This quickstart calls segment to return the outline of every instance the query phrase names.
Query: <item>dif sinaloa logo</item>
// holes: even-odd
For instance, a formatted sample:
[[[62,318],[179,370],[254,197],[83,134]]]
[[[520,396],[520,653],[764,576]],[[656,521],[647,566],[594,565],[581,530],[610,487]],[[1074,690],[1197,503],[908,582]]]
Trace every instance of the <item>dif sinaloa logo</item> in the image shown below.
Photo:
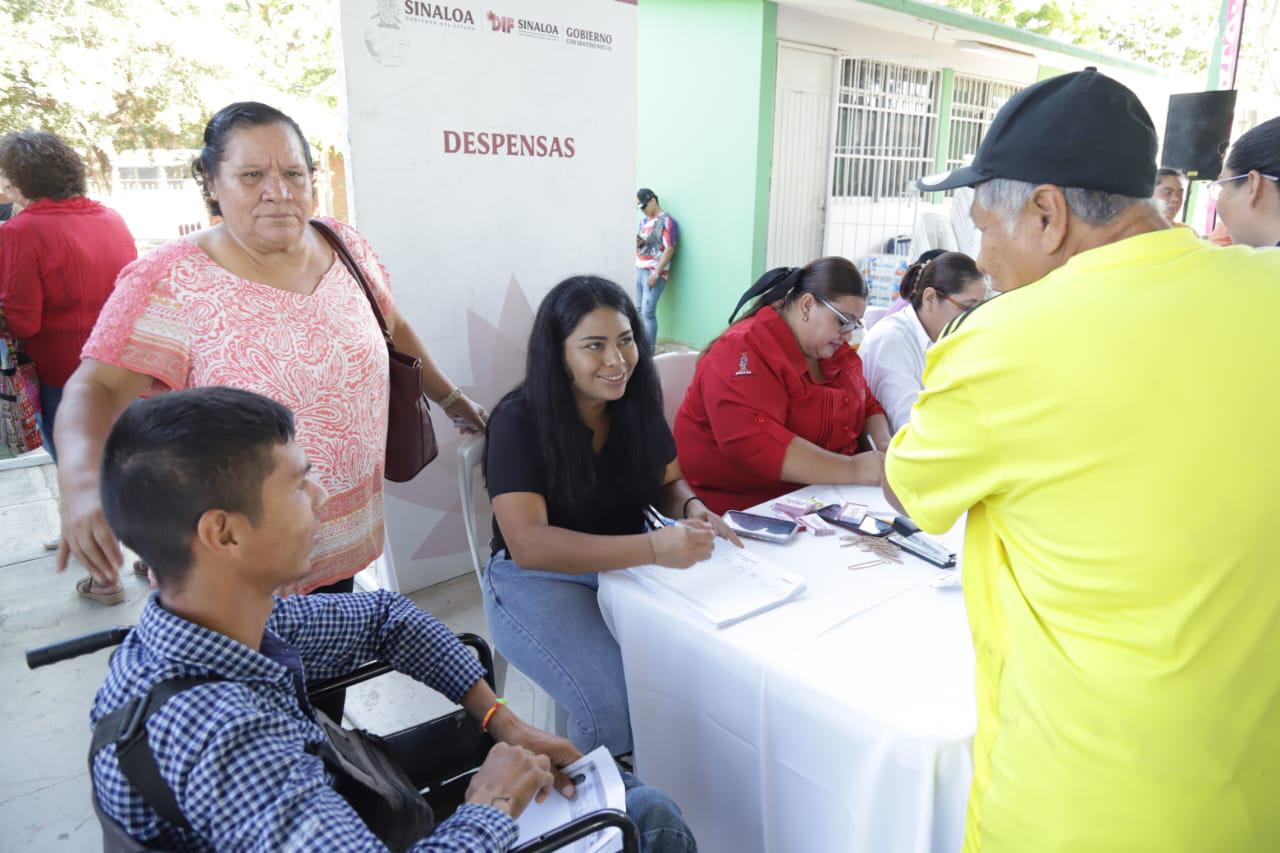
[[[550,41],[560,42],[561,37],[560,27],[556,23],[527,18],[515,18],[504,15],[496,11],[490,10],[485,13],[492,32],[504,34],[513,34]]]

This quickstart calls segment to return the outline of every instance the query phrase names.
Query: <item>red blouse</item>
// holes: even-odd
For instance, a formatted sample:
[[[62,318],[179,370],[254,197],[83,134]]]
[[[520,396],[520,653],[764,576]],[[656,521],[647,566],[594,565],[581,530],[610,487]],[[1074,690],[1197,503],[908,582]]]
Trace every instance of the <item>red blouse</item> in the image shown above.
[[[120,214],[82,196],[64,200],[38,199],[0,227],[0,308],[13,336],[26,341],[23,349],[37,365],[41,383],[61,388],[80,363],[80,353],[121,269],[138,257],[133,238]]]
[[[701,358],[673,426],[680,466],[685,479],[712,510],[720,514],[730,509],[745,509],[798,487],[780,479],[786,448],[796,435],[830,451],[850,455],[857,452],[857,442],[868,416],[885,413],[868,388],[857,352],[845,346],[820,364],[826,380],[819,383],[810,376],[807,362],[790,328],[774,309],[768,307],[731,327]]]

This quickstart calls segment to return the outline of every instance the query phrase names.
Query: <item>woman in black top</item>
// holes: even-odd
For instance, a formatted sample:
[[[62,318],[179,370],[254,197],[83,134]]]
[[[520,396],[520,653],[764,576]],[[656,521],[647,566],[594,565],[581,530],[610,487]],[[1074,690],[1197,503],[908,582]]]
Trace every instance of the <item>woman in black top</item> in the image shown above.
[[[660,385],[634,304],[617,285],[598,277],[570,277],[553,288],[539,307],[528,346],[526,380],[498,403],[490,417],[485,452],[485,477],[494,511],[493,555],[482,582],[487,620],[498,650],[549,693],[570,714],[570,739],[584,752],[604,743],[614,755],[631,752],[631,736],[620,649],[605,625],[597,603],[598,572],[651,564],[684,569],[710,556],[716,534],[740,544],[718,515],[710,512],[681,477],[671,432],[664,419]],[[648,504],[681,523],[646,533],[644,509]]]

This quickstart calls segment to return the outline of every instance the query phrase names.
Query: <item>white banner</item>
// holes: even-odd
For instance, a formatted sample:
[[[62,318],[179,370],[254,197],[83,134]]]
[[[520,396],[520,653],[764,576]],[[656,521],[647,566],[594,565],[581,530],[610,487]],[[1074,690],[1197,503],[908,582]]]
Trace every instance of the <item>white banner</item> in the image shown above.
[[[634,277],[635,173],[636,6],[624,0],[496,0],[496,6],[420,2],[416,0],[341,0],[341,18],[349,144],[348,176],[354,223],[372,243],[391,275],[395,300],[451,380],[488,408],[523,376],[525,347],[534,309],[551,286],[572,273],[608,276],[630,291]],[[403,590],[409,591],[470,571],[458,489],[455,429],[437,412],[440,457],[411,484],[387,484],[387,522],[393,560]]]

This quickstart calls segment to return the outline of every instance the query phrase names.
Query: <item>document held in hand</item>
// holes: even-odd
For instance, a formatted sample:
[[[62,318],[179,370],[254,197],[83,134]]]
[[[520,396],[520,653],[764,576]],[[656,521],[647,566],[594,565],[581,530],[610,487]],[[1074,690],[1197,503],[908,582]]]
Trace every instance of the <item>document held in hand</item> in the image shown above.
[[[632,568],[628,572],[642,583],[661,592],[673,594],[719,629],[773,608],[797,596],[806,586],[803,578],[748,550],[738,548],[725,540],[717,538],[712,557],[687,569],[673,569],[651,565]]]
[[[625,788],[616,764],[605,746],[600,746],[563,770],[575,784],[575,797],[568,800],[556,789],[541,803],[531,802],[516,821],[519,834],[516,845],[521,845],[590,813],[603,809],[614,809],[625,812]],[[596,833],[562,849],[571,853],[615,853],[622,850],[622,838],[619,830],[610,828]]]

